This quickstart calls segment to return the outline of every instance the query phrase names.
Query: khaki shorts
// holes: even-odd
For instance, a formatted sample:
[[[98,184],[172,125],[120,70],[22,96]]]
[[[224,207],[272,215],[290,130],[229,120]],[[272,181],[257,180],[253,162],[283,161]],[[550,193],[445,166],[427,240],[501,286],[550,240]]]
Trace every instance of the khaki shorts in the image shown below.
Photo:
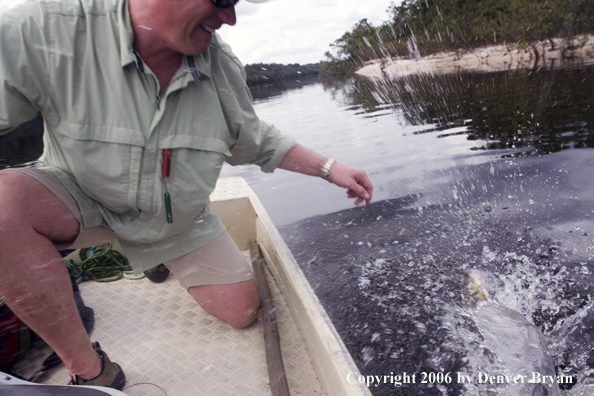
[[[185,255],[165,263],[174,274],[182,285],[187,289],[194,286],[230,284],[254,279],[252,273],[246,260],[226,230],[222,234],[206,245]],[[98,246],[117,239],[106,225],[86,229],[82,225],[80,209],[76,201],[64,185],[50,172],[42,169],[28,168],[13,168],[3,170],[23,173],[34,178],[51,191],[61,202],[65,204],[80,224],[80,230],[78,236],[72,243],[55,245],[58,250],[87,248],[93,246]]]

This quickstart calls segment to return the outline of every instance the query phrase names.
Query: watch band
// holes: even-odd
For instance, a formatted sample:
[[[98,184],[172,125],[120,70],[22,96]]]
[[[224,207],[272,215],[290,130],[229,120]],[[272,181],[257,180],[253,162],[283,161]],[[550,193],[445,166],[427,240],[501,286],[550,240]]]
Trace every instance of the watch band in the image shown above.
[[[324,180],[328,180],[330,175],[330,171],[332,167],[336,162],[337,161],[331,158],[329,159],[327,159],[321,170],[321,174],[320,175]]]

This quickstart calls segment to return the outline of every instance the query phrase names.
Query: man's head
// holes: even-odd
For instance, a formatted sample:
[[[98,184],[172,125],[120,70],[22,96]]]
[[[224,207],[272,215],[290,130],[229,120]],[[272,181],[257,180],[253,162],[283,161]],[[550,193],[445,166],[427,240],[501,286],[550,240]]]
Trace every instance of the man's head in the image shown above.
[[[206,51],[214,33],[218,29],[224,24],[232,25],[236,23],[235,5],[239,0],[130,0],[130,9],[135,32],[140,33],[150,38],[151,44],[163,49],[167,49],[187,55],[196,55]],[[267,0],[246,0],[252,2],[262,2]]]

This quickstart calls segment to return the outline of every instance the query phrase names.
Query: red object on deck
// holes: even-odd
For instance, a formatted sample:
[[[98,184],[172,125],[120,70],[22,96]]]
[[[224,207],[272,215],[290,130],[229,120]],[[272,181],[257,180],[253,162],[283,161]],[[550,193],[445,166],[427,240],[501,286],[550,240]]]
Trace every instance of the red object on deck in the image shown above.
[[[0,371],[9,371],[18,359],[21,346],[21,321],[10,311],[0,314]]]

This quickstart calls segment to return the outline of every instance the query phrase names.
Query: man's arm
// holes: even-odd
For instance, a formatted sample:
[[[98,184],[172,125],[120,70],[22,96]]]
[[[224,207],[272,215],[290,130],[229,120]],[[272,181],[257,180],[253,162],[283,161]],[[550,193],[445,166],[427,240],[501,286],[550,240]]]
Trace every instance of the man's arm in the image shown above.
[[[48,65],[51,51],[45,49],[53,46],[44,35],[41,6],[37,3],[29,2],[18,6],[12,7],[0,14],[0,135],[10,132],[20,125],[35,118],[39,114],[43,104],[52,102],[46,95],[49,90]]]
[[[328,180],[338,186],[346,188],[348,198],[357,198],[354,205],[358,205],[364,201],[368,204],[371,202],[373,187],[365,172],[361,169],[337,162],[331,168]],[[295,145],[287,154],[279,166],[279,168],[304,174],[314,176],[320,176],[322,168],[326,162],[327,159],[315,152],[300,145]]]

